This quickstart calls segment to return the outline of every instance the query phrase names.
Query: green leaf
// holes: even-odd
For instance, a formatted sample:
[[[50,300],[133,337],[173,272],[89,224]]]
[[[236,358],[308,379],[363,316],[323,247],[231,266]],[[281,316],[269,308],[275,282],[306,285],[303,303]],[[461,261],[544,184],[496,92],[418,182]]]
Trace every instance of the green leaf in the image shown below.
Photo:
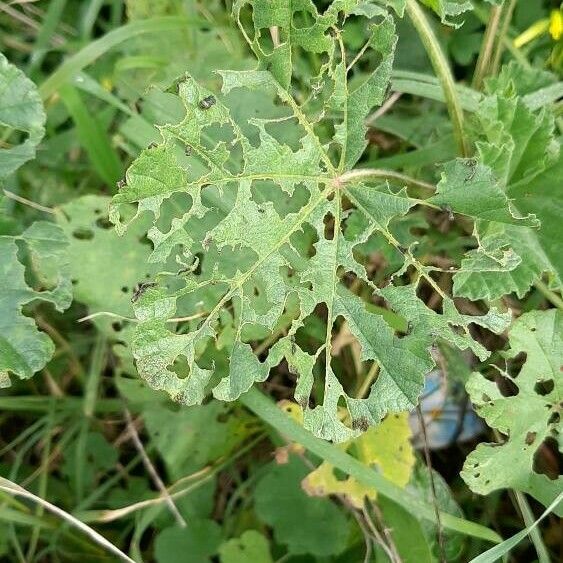
[[[131,299],[137,285],[144,282],[150,282],[159,269],[148,261],[150,254],[150,246],[144,243],[147,222],[137,222],[122,238],[117,235],[108,220],[108,206],[111,199],[105,196],[87,195],[74,199],[61,207],[56,219],[69,240],[68,250],[74,298],[88,307],[89,313],[110,312],[116,315],[127,317],[133,316],[133,309]],[[95,318],[96,326],[101,330],[112,332],[112,324],[120,331],[120,321],[110,317]]]
[[[149,406],[143,410],[143,416],[148,432],[153,444],[165,463],[169,475],[172,480],[178,479],[190,472],[198,470],[220,458],[228,456],[248,435],[247,425],[251,421],[242,413],[232,414],[229,406],[217,401],[212,401],[205,405],[175,411],[160,405]]]
[[[221,530],[217,523],[211,520],[199,520],[194,518],[190,520],[188,527],[184,528],[176,527],[166,528],[159,533],[155,541],[155,560],[159,563],[173,563],[178,561],[179,554],[185,554],[189,559],[190,563],[208,563],[212,561],[211,557],[216,554],[221,540]]]
[[[474,226],[479,247],[469,253],[462,263],[462,271],[454,275],[454,294],[475,300],[480,299],[492,300],[514,291],[521,298],[543,273],[548,272],[557,278],[559,283],[563,278],[563,260],[561,255],[558,228],[563,202],[559,190],[555,189],[563,172],[563,164],[559,144],[554,135],[554,120],[548,109],[533,111],[519,94],[524,94],[549,82],[550,76],[545,73],[525,72],[514,64],[503,69],[499,77],[489,81],[487,87],[489,95],[480,103],[477,112],[477,146],[482,163],[491,168],[500,189],[511,201],[512,212],[520,214],[533,214],[541,223],[541,227],[526,228],[479,222]]]
[[[395,39],[393,21],[387,14],[372,30],[366,49],[380,55],[380,64],[349,93],[344,60],[328,30],[336,9],[349,10],[336,2],[311,25],[332,44],[309,101],[300,106],[272,73],[264,70],[221,71],[222,97],[185,75],[178,83],[178,96],[186,116],[178,123],[159,125],[162,141],[144,150],[127,171],[125,185],[113,199],[109,217],[123,234],[134,219],[150,211],[155,222],[147,234],[154,246],[148,261],[163,263],[156,287],[147,287],[134,305],[138,323],[132,345],[138,371],[152,387],[166,391],[174,400],[188,405],[200,403],[208,392],[222,400],[235,400],[256,382],[263,381],[284,358],[298,378],[294,397],[304,408],[304,426],[319,436],[341,442],[353,437],[391,412],[405,411],[416,405],[427,372],[435,365],[429,350],[437,338],[475,352],[483,361],[489,353],[470,336],[469,325],[474,322],[498,332],[505,329],[510,318],[493,310],[481,317],[461,316],[452,300],[438,288],[443,298],[443,315],[428,309],[416,294],[422,281],[435,287],[431,268],[422,266],[410,251],[411,234],[393,236],[390,223],[406,214],[419,201],[410,198],[405,188],[394,192],[379,180],[372,186],[348,170],[361,154],[365,142],[356,135],[371,106],[380,102],[388,79]],[[349,397],[331,362],[332,330],[344,319],[362,347],[361,360],[378,362],[380,374],[366,399]],[[356,247],[374,239],[398,257],[401,267],[381,290],[368,275]],[[410,333],[400,337],[382,314],[369,309],[361,298],[348,290],[347,276],[355,277],[411,325]],[[306,352],[295,341],[299,329],[320,304],[327,308],[325,340],[315,353]],[[495,201],[495,217],[508,223],[527,222],[513,217],[508,200],[484,171],[473,182]],[[275,108],[275,113],[251,117],[241,109],[248,93],[254,101],[257,93],[271,101],[262,108]],[[253,344],[283,330],[285,334],[271,344],[261,360],[253,351]],[[310,408],[316,371],[324,380],[323,400]],[[353,238],[346,233],[350,203],[361,219],[355,221]],[[337,406],[343,400],[350,416],[350,424],[342,423]],[[327,112],[335,116],[334,132],[320,126]],[[400,285],[399,277],[411,268],[417,273],[409,285]],[[476,215],[486,219],[490,214],[483,195]],[[173,323],[169,319],[202,314],[202,320]],[[220,348],[227,370],[213,368]],[[451,166],[459,178],[466,165],[459,161]],[[293,27],[287,40],[306,41]],[[254,24],[263,31],[265,23],[254,12]],[[471,214],[469,200],[460,209]],[[181,363],[186,367],[179,375],[174,367]],[[345,102],[351,95],[356,105]]]
[[[421,3],[431,8],[434,12],[440,16],[442,23],[459,27],[460,24],[456,25],[455,23],[455,17],[474,8],[469,0],[420,0]]]
[[[436,514],[435,507],[413,494],[399,487],[348,454],[335,444],[328,443],[314,436],[255,387],[241,397],[240,401],[248,408],[267,423],[277,430],[279,434],[285,438],[302,445],[313,454],[328,462],[348,475],[352,476],[364,485],[375,488],[382,495],[406,509],[409,513],[430,522],[436,522]],[[500,538],[495,532],[481,525],[440,511],[440,521],[445,529],[476,537],[488,541],[499,542]]]
[[[25,76],[23,72],[9,62],[4,55],[0,52],[0,125],[10,131],[12,136],[16,135],[23,140],[7,148],[3,141],[0,151],[0,181],[11,174],[27,161],[34,158],[36,147],[43,137],[46,117],[41,99],[34,83]]]
[[[561,372],[563,361],[563,314],[557,310],[527,312],[515,322],[509,333],[510,347],[506,357],[513,358],[524,352],[526,358],[518,376],[512,377],[506,373],[500,373],[515,386],[517,394],[504,397],[496,382],[487,380],[481,374],[473,374],[467,385],[469,395],[479,415],[507,438],[502,445],[481,444],[467,458],[461,475],[472,490],[480,494],[486,494],[501,488],[511,488],[528,493],[547,507],[562,489],[563,477],[552,479],[534,470],[534,456],[546,438],[560,436],[563,428],[560,413],[563,396],[563,378]]]
[[[308,497],[301,487],[301,482],[307,475],[307,469],[299,459],[292,457],[287,465],[273,465],[266,475],[257,484],[254,497],[258,516],[273,529],[276,542],[287,546],[290,554],[310,554],[320,557],[340,554],[346,547],[349,531],[349,527],[346,517],[330,499]],[[299,515],[299,526],[295,525],[297,515]]]
[[[249,562],[256,563],[274,563],[270,554],[268,541],[263,535],[253,530],[248,530],[241,535],[240,538],[230,539],[219,547],[220,563],[245,563]]]
[[[77,136],[80,143],[86,151],[94,169],[103,181],[113,187],[121,177],[122,173],[121,164],[115,149],[112,145],[107,133],[99,121],[91,113],[91,109],[86,106],[79,91],[73,86],[66,84],[60,90],[60,96],[76,126]]]
[[[0,236],[0,387],[10,386],[10,372],[23,379],[29,378],[36,372],[43,368],[54,352],[54,345],[48,336],[37,329],[33,320],[22,313],[22,307],[35,300],[51,302],[60,313],[69,306],[72,299],[67,249],[68,242],[64,233],[57,225],[46,222],[36,222],[19,236]],[[19,259],[20,244],[27,254],[26,267]],[[30,287],[25,278],[34,276],[38,290]]]

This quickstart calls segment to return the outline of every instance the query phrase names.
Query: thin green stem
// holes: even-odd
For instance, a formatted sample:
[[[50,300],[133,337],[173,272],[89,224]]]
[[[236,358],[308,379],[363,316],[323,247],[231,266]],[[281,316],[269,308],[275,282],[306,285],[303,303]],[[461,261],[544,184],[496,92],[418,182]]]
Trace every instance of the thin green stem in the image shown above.
[[[501,9],[502,11],[502,21],[498,37],[491,67],[491,74],[497,74],[500,64],[507,37],[508,31],[516,2],[516,0],[510,0],[504,3]]]
[[[97,339],[92,355],[90,367],[84,391],[83,410],[83,417],[81,423],[79,436],[77,441],[75,462],[76,462],[75,482],[78,499],[82,500],[84,491],[84,465],[86,457],[87,438],[98,395],[101,376],[106,361],[107,343],[106,338],[100,335]]]
[[[508,34],[510,21],[509,17],[506,25],[506,29],[502,29],[498,45],[508,50],[516,61],[526,68],[532,68],[528,60],[521,50],[514,46],[513,42]],[[480,19],[482,23],[487,24],[489,17],[489,13],[484,7],[474,3],[474,14]],[[500,60],[500,54],[497,63],[497,67]]]
[[[549,289],[541,280],[537,280],[534,285],[542,295],[556,307],[561,310],[563,310],[563,299],[558,295],[554,292]]]
[[[524,494],[519,491],[515,490],[513,492],[516,503],[520,511],[526,527],[530,529],[529,536],[535,548],[538,558],[538,563],[550,563],[551,560],[548,551],[542,538],[540,530],[536,527],[532,528],[535,518]]]
[[[458,149],[459,154],[464,157],[468,157],[470,153],[469,147],[464,134],[463,117],[463,112],[455,87],[454,79],[446,57],[437,39],[423,10],[416,0],[407,0],[406,7],[407,12],[413,24],[417,31],[430,60],[436,74],[440,80],[444,93],[448,110],[453,128],[454,136]]]
[[[361,399],[366,397],[370,389],[372,384],[378,376],[379,372],[379,365],[374,361],[356,394],[357,399]]]
[[[364,168],[366,169],[356,169],[345,173],[338,177],[338,183],[343,184],[352,183],[365,180],[376,179],[386,180],[393,183],[403,185],[409,187],[420,188],[435,191],[437,186],[431,184],[392,170]]]
[[[485,32],[473,77],[472,86],[479,91],[482,88],[485,77],[490,74],[492,67],[492,58],[493,52],[498,36],[498,31],[501,19],[501,6],[495,6],[491,9],[488,23]]]

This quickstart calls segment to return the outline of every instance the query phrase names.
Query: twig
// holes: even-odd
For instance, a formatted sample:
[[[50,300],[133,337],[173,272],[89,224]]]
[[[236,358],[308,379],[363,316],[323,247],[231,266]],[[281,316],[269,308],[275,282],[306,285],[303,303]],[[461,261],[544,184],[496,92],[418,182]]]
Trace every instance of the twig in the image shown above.
[[[424,453],[427,467],[429,474],[430,486],[436,518],[437,532],[437,536],[440,554],[440,563],[446,563],[444,540],[439,507],[438,507],[436,490],[433,473],[432,472],[432,466],[426,430],[426,426],[420,405],[419,403],[416,410],[423,437],[424,449]]]
[[[474,89],[480,90],[483,84],[484,79],[489,73],[491,69],[493,50],[498,37],[498,32],[501,16],[501,6],[493,6],[490,11],[489,18],[476,66],[473,77],[473,83],[472,85]]]
[[[369,563],[371,559],[372,547],[372,542],[371,537],[366,525],[362,519],[359,514],[355,509],[351,508],[350,512],[351,512],[357,523],[363,535],[366,548],[366,551],[364,559],[364,563]]]
[[[396,102],[400,99],[403,93],[398,91],[392,93],[390,97],[370,116],[366,119],[365,124],[369,126],[373,124],[376,120],[382,116],[391,109]]]
[[[21,487],[15,483],[7,479],[0,477],[0,490],[15,496],[20,496],[41,505],[49,511],[55,514],[80,530],[96,543],[112,553],[120,559],[129,563],[136,563],[119,549],[96,531],[65,511]]]
[[[95,318],[101,317],[105,316],[106,317],[114,318],[130,322],[139,322],[137,318],[128,317],[118,314],[107,311],[100,311],[80,318],[77,322],[83,322],[91,320]],[[194,320],[202,317],[208,314],[208,311],[203,311],[189,316],[181,317],[175,317],[167,320],[166,322],[172,323],[175,322],[184,322]]]
[[[4,188],[3,192],[5,196],[13,200],[30,207],[43,212],[51,214],[56,214],[56,211],[54,209],[42,205],[25,198],[5,189]]]
[[[490,69],[492,74],[496,74],[499,68],[501,59],[505,44],[509,27],[512,17],[516,2],[516,0],[509,0],[509,2],[505,2],[502,7],[502,16],[503,20],[499,32],[499,38],[497,42],[492,64]]]
[[[356,395],[357,399],[362,399],[366,397],[373,383],[377,377],[379,373],[380,366],[374,361],[363,381]]]
[[[183,528],[187,526],[186,522],[180,513],[164,484],[147,454],[141,441],[129,410],[125,408],[124,411],[128,431],[131,438],[142,459],[144,465],[157,488],[160,492],[164,500],[179,526]]]
[[[40,25],[36,21],[24,14],[13,8],[9,5],[2,1],[0,1],[0,11],[4,12],[14,19],[19,21],[25,25],[36,31],[40,31]],[[65,44],[65,39],[58,34],[54,34],[52,38],[52,43],[55,45],[60,46]]]
[[[369,528],[377,542],[380,545],[387,555],[392,563],[401,563],[401,559],[396,552],[396,549],[391,538],[390,538],[386,532],[383,536],[377,528],[371,519],[368,510],[364,509],[362,512],[365,520]],[[375,505],[371,504],[372,508],[375,510]],[[381,521],[380,515],[378,517]],[[391,543],[389,546],[389,539]]]

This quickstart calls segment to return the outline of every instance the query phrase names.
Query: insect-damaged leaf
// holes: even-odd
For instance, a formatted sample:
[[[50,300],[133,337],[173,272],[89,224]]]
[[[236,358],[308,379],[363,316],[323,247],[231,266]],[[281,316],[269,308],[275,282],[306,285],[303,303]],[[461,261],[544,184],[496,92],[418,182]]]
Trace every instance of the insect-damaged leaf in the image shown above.
[[[472,299],[496,299],[513,291],[522,298],[531,285],[545,272],[550,273],[556,285],[560,285],[563,278],[563,262],[560,250],[559,222],[563,206],[561,191],[557,189],[563,171],[563,157],[554,133],[554,118],[546,108],[535,112],[527,106],[521,94],[555,80],[550,74],[528,71],[512,64],[503,69],[499,77],[487,82],[487,95],[479,105],[476,115],[476,142],[482,167],[494,176],[497,196],[489,199],[490,213],[487,221],[477,220],[474,231],[480,246],[468,253],[462,262],[462,270],[454,276],[454,294]],[[510,225],[500,217],[494,208],[499,197],[511,199],[510,206],[514,215],[534,214],[536,222],[519,220]],[[462,196],[476,200],[484,196],[483,188],[458,181],[457,185]]]
[[[438,337],[485,359],[488,352],[470,336],[468,325],[474,322],[496,331],[505,329],[509,317],[492,311],[482,317],[463,316],[432,278],[432,268],[420,265],[401,236],[392,234],[391,223],[404,217],[418,200],[411,199],[405,189],[393,191],[386,185],[348,182],[346,174],[364,150],[363,123],[372,107],[382,102],[389,78],[395,41],[393,19],[384,14],[374,26],[366,50],[380,61],[367,77],[350,66],[339,40],[343,18],[360,5],[356,2],[336,2],[320,16],[308,1],[303,4],[310,17],[310,38],[299,32],[303,13],[284,8],[261,21],[261,2],[254,2],[253,21],[258,33],[269,33],[269,27],[277,26],[281,44],[292,41],[293,49],[322,49],[325,56],[308,98],[298,103],[285,86],[288,51],[281,51],[271,61],[259,51],[260,36],[250,39],[261,63],[259,70],[221,71],[222,95],[204,87],[187,75],[178,83],[178,94],[186,114],[181,122],[160,126],[162,142],[145,150],[127,171],[126,179],[109,212],[120,233],[127,229],[126,208],[136,203],[138,216],[149,210],[155,218],[148,235],[155,246],[149,260],[164,263],[174,257],[178,263],[174,271],[163,265],[157,287],[148,287],[134,305],[137,318],[133,349],[139,373],[155,388],[166,390],[174,399],[185,404],[198,404],[209,391],[222,400],[235,400],[284,360],[297,378],[295,398],[304,408],[304,425],[320,437],[344,442],[382,419],[388,412],[412,409],[423,387],[424,375],[435,365],[429,350]],[[344,320],[361,347],[361,361],[378,362],[379,375],[366,399],[355,398],[344,385],[332,360],[332,330]],[[377,238],[402,258],[403,266],[383,289],[377,286],[355,254],[356,246]],[[353,279],[409,322],[408,335],[398,335],[381,314],[370,312],[362,298],[349,288]],[[316,351],[300,347],[297,333],[311,315],[320,314],[326,323],[324,342]],[[416,294],[423,283],[442,294],[442,314],[427,308]],[[324,381],[322,396],[310,407],[315,377]],[[242,102],[248,95],[265,101],[251,114]],[[228,370],[222,372],[214,361],[218,353],[228,355]],[[347,236],[347,220],[355,212],[354,236]],[[344,404],[351,422],[344,424],[338,413]],[[502,215],[512,217],[505,197]],[[253,351],[263,341],[260,358]],[[171,324],[171,317],[188,319]],[[235,4],[236,15],[244,3]],[[325,126],[329,115],[333,127]]]
[[[480,444],[467,458],[461,475],[473,491],[484,495],[501,488],[511,488],[528,493],[545,505],[549,505],[561,491],[563,477],[538,473],[534,463],[535,454],[547,438],[552,438],[561,451],[561,402],[563,398],[563,341],[563,314],[556,310],[527,312],[515,322],[509,333],[510,347],[507,357],[514,358],[519,354],[525,354],[525,360],[518,375],[514,378],[505,373],[500,374],[515,386],[515,393],[501,393],[502,380],[498,383],[486,379],[480,374],[475,373],[466,386],[478,413],[494,428],[507,437],[503,444]],[[561,516],[563,509],[560,505],[558,512]]]

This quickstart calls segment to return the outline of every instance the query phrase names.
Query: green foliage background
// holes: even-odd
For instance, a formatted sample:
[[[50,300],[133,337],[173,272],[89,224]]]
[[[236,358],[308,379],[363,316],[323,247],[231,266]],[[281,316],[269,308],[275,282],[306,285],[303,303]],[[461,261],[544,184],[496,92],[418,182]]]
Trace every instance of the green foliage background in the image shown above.
[[[122,560],[210,562],[493,561],[510,550],[511,560],[556,560],[560,536],[563,373],[561,308],[562,254],[561,62],[563,17],[558,2],[433,0],[247,0],[199,2],[195,0],[42,0],[24,3],[0,2],[0,443],[0,559],[10,561]],[[432,374],[440,376],[448,403],[434,410],[425,403]],[[473,410],[485,421],[466,437],[463,423]],[[446,433],[446,447],[435,444],[436,431]]]

